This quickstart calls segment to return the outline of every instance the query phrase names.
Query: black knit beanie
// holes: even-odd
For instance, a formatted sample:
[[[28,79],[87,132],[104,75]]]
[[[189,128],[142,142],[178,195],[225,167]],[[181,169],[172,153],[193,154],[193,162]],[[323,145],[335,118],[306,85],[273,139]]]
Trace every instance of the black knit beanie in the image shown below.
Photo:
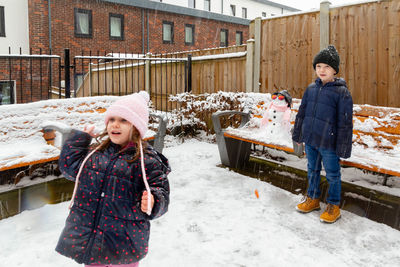
[[[322,50],[314,57],[313,63],[314,71],[316,67],[316,64],[320,63],[324,63],[332,67],[336,72],[336,74],[339,73],[339,69],[340,59],[339,55],[336,49],[333,45],[329,45],[328,47]]]

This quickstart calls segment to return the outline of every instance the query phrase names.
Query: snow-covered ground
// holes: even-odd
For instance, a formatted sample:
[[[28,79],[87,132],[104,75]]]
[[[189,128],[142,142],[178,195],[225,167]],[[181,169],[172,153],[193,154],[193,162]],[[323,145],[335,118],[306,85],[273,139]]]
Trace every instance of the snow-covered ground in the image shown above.
[[[300,197],[266,183],[239,174],[217,166],[220,162],[217,145],[190,139],[181,144],[175,144],[164,149],[164,154],[168,157],[173,171],[169,176],[171,188],[171,201],[168,213],[160,219],[153,221],[149,254],[139,265],[144,266],[185,266],[218,266],[357,266],[400,266],[400,232],[386,225],[378,223],[342,210],[342,217],[336,224],[324,224],[319,221],[319,211],[308,214],[299,214],[294,208]],[[54,249],[68,212],[68,202],[54,205],[47,205],[39,209],[24,212],[20,214],[0,221],[0,266],[36,266],[47,267],[80,266],[69,259],[57,254]],[[257,189],[259,193],[258,199],[253,192]]]

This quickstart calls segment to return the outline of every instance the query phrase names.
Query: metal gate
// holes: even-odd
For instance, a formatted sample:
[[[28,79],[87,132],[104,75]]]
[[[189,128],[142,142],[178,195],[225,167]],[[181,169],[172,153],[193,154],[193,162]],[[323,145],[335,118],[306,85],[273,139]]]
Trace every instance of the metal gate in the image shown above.
[[[0,104],[26,103],[53,98],[63,98],[102,95],[124,95],[144,90],[149,91],[154,109],[162,111],[168,111],[174,108],[172,103],[168,101],[170,95],[191,91],[191,56],[184,58],[179,58],[175,55],[151,54],[104,53],[104,55],[90,53],[74,56],[71,63],[70,49],[64,49],[64,55],[42,54],[42,50],[37,54],[22,54],[20,49],[20,54],[0,54]]]

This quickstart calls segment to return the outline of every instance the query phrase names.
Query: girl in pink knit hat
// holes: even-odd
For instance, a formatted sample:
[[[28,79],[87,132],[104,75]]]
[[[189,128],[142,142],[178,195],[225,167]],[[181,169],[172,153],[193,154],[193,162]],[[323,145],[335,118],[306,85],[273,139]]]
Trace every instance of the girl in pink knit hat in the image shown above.
[[[167,212],[169,201],[169,184],[167,176],[170,171],[168,161],[165,157],[143,141],[148,125],[149,114],[148,109],[149,96],[146,92],[142,91],[128,96],[122,97],[109,107],[105,115],[106,130],[98,136],[94,133],[93,127],[81,131],[75,130],[65,143],[60,154],[59,167],[64,177],[75,182],[75,186],[70,207],[70,212],[56,248],[57,252],[87,266],[122,266],[131,267],[138,266],[139,261],[147,255],[149,243],[150,220],[157,218]],[[94,145],[90,145],[94,136],[99,141]]]

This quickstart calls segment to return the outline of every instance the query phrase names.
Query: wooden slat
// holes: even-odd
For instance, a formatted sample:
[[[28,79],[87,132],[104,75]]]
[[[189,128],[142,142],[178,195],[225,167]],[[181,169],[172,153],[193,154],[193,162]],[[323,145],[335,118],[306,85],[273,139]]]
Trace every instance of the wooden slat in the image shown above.
[[[33,161],[26,162],[22,162],[14,165],[8,166],[1,166],[1,163],[0,166],[0,171],[2,171],[14,169],[22,167],[24,167],[36,164],[44,163],[56,160],[60,159],[59,158],[59,156],[54,157],[46,158],[42,159]]]
[[[396,176],[400,177],[400,172],[395,171],[382,168],[379,167],[379,166],[364,164],[357,163],[346,160],[341,160],[340,163],[347,166],[354,167],[371,171],[384,174]]]
[[[400,108],[389,108],[377,106],[361,105],[356,105],[354,109],[353,121],[357,120],[357,123],[370,123],[366,120],[372,120],[379,126],[362,129],[363,130],[355,129],[354,128],[353,133],[356,137],[353,142],[369,147],[369,144],[364,143],[362,139],[363,136],[370,136],[375,140],[376,144],[373,148],[382,151],[391,150],[400,143],[400,119],[399,121],[400,112]],[[400,176],[400,172],[387,169],[371,164],[363,164],[354,162],[347,160],[341,160],[341,164],[344,165],[358,168],[394,176]],[[223,136],[235,139],[263,146],[288,152],[293,153],[293,148],[266,143],[260,141],[247,138],[230,133],[225,132]],[[256,105],[252,116],[258,118],[262,118],[262,115],[265,110],[264,103],[261,102]],[[297,110],[292,109],[293,112],[297,113]],[[387,120],[382,120],[382,118],[387,118]],[[298,102],[301,100],[294,100]],[[390,144],[386,143],[387,140]]]
[[[354,115],[362,117],[373,117],[382,118],[386,117],[390,115],[392,120],[400,120],[400,108],[395,108],[376,106],[362,105],[358,105],[354,107]]]
[[[375,165],[358,163],[347,160],[342,160],[339,162],[343,165],[367,170],[379,173],[381,173],[389,175],[398,176],[400,177],[400,172],[395,171],[386,169]],[[270,144],[251,139],[241,137],[236,135],[230,134],[225,132],[224,135],[226,137],[251,143],[275,149],[281,150],[292,153],[295,151],[293,149],[285,146]]]
[[[284,151],[293,153],[294,152],[293,148],[289,148],[289,147],[272,144],[266,143],[251,139],[243,138],[243,137],[231,134],[225,132],[223,136],[227,137],[243,141],[248,142],[255,144],[264,146]]]
[[[0,172],[2,171],[19,168],[22,167],[26,167],[32,165],[49,162],[52,161],[57,160],[59,159],[59,155],[55,157],[45,158],[37,160],[32,161],[20,162],[20,163],[8,166],[2,166],[1,162],[0,165]],[[19,156],[21,157],[15,157],[5,158],[6,162],[7,161],[14,159],[23,158],[23,156]],[[155,137],[154,136],[143,139],[146,141],[150,141],[155,139]]]

